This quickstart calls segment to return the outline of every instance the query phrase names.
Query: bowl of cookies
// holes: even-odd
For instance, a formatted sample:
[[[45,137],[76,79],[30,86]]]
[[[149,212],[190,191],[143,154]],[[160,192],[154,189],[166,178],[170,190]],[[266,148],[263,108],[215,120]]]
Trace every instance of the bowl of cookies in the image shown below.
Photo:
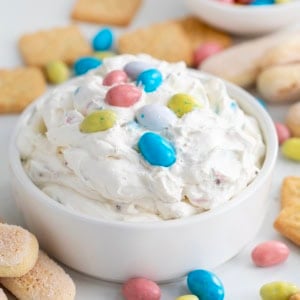
[[[239,35],[259,35],[271,32],[293,24],[297,23],[299,19],[299,15],[300,1],[296,0],[290,1],[255,0],[227,1],[221,0],[185,0],[186,4],[191,11],[201,19],[211,25],[228,32]]]
[[[28,227],[38,238],[41,245],[51,255],[71,268],[95,277],[112,281],[124,281],[132,277],[141,276],[160,282],[173,280],[198,267],[210,269],[220,265],[234,256],[256,235],[267,211],[269,202],[267,197],[277,153],[277,139],[273,123],[268,114],[251,95],[238,87],[207,74],[187,68],[184,63],[169,63],[142,54],[138,55],[121,55],[104,59],[102,65],[88,73],[71,80],[46,93],[24,111],[20,117],[10,143],[11,180],[14,197]]]

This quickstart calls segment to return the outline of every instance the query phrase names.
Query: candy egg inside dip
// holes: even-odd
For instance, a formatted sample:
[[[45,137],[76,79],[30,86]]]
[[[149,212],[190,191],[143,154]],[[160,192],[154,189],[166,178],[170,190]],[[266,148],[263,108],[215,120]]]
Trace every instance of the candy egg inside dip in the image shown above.
[[[18,145],[24,169],[36,186],[53,199],[72,210],[98,218],[131,221],[155,221],[181,218],[211,210],[229,201],[250,184],[260,171],[265,154],[265,147],[260,129],[255,119],[244,113],[235,100],[228,95],[225,84],[219,79],[204,77],[201,73],[189,70],[183,63],[170,64],[144,55],[122,55],[104,59],[100,67],[89,72],[58,87],[38,101],[34,112],[18,135]],[[104,80],[111,71],[127,72],[127,82],[116,80],[109,85],[105,84]],[[148,140],[140,140],[146,134]]]

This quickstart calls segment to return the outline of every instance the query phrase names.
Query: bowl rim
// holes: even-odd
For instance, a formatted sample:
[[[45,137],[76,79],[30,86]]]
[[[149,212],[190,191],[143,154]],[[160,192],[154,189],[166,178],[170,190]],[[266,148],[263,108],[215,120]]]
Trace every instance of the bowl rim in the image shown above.
[[[247,14],[266,13],[267,10],[269,13],[276,12],[284,10],[287,10],[294,9],[296,5],[300,7],[300,1],[298,0],[291,1],[286,3],[279,4],[259,5],[238,5],[223,3],[221,1],[213,0],[186,0],[186,2],[196,1],[205,5],[212,7],[216,9],[223,10],[228,13],[238,13]]]
[[[182,218],[168,220],[130,221],[98,218],[72,210],[61,204],[55,201],[49,196],[40,190],[31,180],[26,173],[22,165],[17,147],[17,138],[20,130],[23,125],[30,117],[35,109],[35,105],[47,95],[48,91],[32,103],[21,113],[13,130],[9,143],[9,164],[11,171],[18,181],[24,188],[34,194],[36,199],[45,205],[71,218],[76,218],[82,222],[97,225],[113,227],[123,227],[135,229],[146,229],[165,228],[183,226],[200,222],[227,212],[234,208],[247,199],[256,190],[260,188],[271,175],[277,159],[278,145],[277,136],[274,124],[270,116],[258,101],[249,93],[236,85],[221,79],[225,84],[229,94],[239,94],[239,99],[235,99],[244,110],[242,103],[248,103],[248,107],[252,107],[253,112],[251,113],[246,109],[247,114],[253,116],[257,121],[263,137],[266,147],[266,151],[264,161],[261,169],[258,175],[241,192],[225,203],[211,210]],[[199,70],[188,69],[200,78],[219,78]],[[70,81],[59,86],[61,86],[70,82]],[[76,78],[70,80],[76,80]]]

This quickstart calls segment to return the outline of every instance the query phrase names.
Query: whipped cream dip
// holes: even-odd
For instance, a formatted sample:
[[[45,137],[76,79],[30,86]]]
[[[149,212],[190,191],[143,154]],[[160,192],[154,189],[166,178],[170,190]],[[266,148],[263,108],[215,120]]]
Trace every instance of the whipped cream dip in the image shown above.
[[[258,175],[266,152],[262,136],[256,120],[242,111],[237,102],[228,95],[224,82],[187,69],[183,63],[171,64],[157,60],[145,55],[121,55],[105,59],[100,67],[55,88],[41,98],[36,104],[31,117],[18,135],[18,146],[25,171],[36,186],[53,199],[72,210],[98,218],[131,221],[148,221],[181,218],[215,208],[229,201],[246,187]],[[127,64],[134,61],[143,62],[162,73],[162,82],[156,90],[148,92],[131,77],[127,83],[139,88],[141,92],[140,98],[130,106],[124,107],[108,104],[106,98],[107,92],[115,85],[103,85],[104,77],[113,70],[123,70]],[[179,93],[191,96],[199,105],[190,111],[173,119],[169,126],[159,131],[150,130],[138,123],[137,112],[146,105],[156,103],[166,106],[172,96]],[[150,131],[159,134],[173,146],[176,153],[176,161],[169,167],[153,165],[144,158],[138,146],[139,139],[145,133]],[[109,129],[90,133],[82,132],[80,127],[84,119],[90,114],[100,110],[109,110],[114,112],[116,116],[115,124]]]

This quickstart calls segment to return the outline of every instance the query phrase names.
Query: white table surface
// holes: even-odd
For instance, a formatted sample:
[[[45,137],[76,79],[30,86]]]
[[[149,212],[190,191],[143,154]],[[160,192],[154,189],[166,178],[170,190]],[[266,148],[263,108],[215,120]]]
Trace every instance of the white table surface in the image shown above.
[[[290,175],[300,175],[300,165],[286,160],[279,155],[274,175],[272,188],[269,195],[272,199],[269,211],[262,227],[255,239],[238,255],[213,271],[220,277],[225,287],[226,300],[259,300],[259,288],[265,283],[279,280],[292,282],[300,286],[300,257],[299,248],[283,238],[274,230],[272,224],[279,210],[279,191],[281,182],[284,177]],[[23,65],[17,47],[18,37],[25,33],[67,24],[71,21],[69,17],[74,0],[0,0],[0,68],[13,67]],[[8,156],[8,145],[11,132],[18,117],[17,115],[1,115],[0,121],[0,217],[10,223],[24,225],[21,215],[17,211],[10,190]],[[182,0],[144,0],[144,3],[130,27],[131,28],[149,24],[158,21],[183,16],[189,14]],[[77,291],[76,299],[93,300],[113,300],[122,299],[120,291],[120,285],[101,281],[70,270],[66,268],[76,283]],[[291,250],[290,258],[283,264],[269,268],[258,268],[253,265],[250,258],[251,251],[257,243],[271,239],[278,239],[286,242]],[[188,293],[184,279],[175,283],[162,285],[162,300],[172,300],[180,295]],[[287,106],[273,106],[269,105],[268,109],[274,120],[280,121],[284,120]],[[85,35],[90,39],[100,26],[89,25],[81,23],[80,25]],[[117,35],[121,29],[116,29]]]

